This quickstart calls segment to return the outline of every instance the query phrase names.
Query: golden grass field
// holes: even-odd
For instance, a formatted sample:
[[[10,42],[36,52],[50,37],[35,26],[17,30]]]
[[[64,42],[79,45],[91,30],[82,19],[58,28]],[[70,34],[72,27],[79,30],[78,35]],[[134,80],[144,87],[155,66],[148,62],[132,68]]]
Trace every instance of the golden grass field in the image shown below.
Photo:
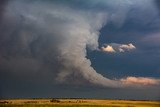
[[[158,101],[139,101],[123,100],[106,100],[90,99],[11,99],[13,100],[9,99],[11,100],[0,100],[0,107],[160,107],[160,102]]]

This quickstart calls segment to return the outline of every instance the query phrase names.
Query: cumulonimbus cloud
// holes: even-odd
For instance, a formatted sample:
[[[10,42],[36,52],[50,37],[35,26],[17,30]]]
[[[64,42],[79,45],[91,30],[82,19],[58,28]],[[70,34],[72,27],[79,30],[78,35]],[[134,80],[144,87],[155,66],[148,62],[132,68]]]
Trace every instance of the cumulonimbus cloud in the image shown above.
[[[23,42],[23,51],[28,51],[27,58],[33,55],[37,55],[40,57],[36,57],[35,60],[43,60],[44,55],[40,54],[46,51],[57,53],[56,59],[59,64],[59,68],[58,68],[56,73],[57,77],[53,78],[59,83],[63,83],[73,78],[77,79],[80,78],[79,81],[83,79],[87,81],[92,84],[108,87],[119,87],[119,82],[106,78],[102,75],[96,72],[91,66],[91,61],[86,58],[86,46],[92,50],[98,50],[98,42],[99,30],[105,25],[107,18],[107,13],[98,11],[96,13],[90,10],[80,10],[76,11],[76,10],[64,5],[45,2],[32,2],[20,1],[16,0],[14,1],[10,1],[8,5],[5,10],[6,11],[3,17],[6,22],[8,21],[16,28],[8,32],[12,33],[16,31],[18,36],[13,35],[13,38],[17,38],[18,42]],[[37,41],[43,41],[42,39],[46,39],[54,42],[48,42],[50,43],[45,42],[45,45],[47,44],[47,50],[41,48],[44,44],[43,43],[37,43]],[[21,54],[23,58],[24,56],[20,51],[13,52],[17,54]],[[13,44],[18,48],[15,44],[16,41],[13,41]],[[19,25],[20,27],[16,27]],[[72,81],[73,82],[76,80]]]
[[[112,43],[110,44],[105,44],[101,47],[101,51],[105,52],[109,52],[111,53],[114,52],[112,53],[117,52],[124,52],[132,50],[137,48],[131,43],[127,44],[122,44]]]
[[[45,56],[49,53],[52,57],[56,57],[57,61],[61,67],[57,68],[55,80],[60,83],[64,83],[72,78],[77,79],[77,77],[80,77],[80,82],[82,78],[90,83],[95,85],[99,85],[105,87],[123,87],[126,80],[114,80],[107,78],[95,71],[95,70],[91,65],[91,61],[87,57],[86,46],[92,50],[99,50],[98,47],[99,30],[106,24],[107,20],[107,13],[103,11],[97,11],[95,12],[91,10],[76,10],[68,6],[46,2],[45,3],[41,1],[37,2],[27,2],[24,0],[19,1],[19,0],[14,1],[10,1],[5,10],[4,18],[5,22],[8,22],[13,29],[9,29],[8,32],[2,35],[2,38],[8,37],[12,37],[15,41],[9,40],[12,41],[13,46],[10,47],[11,53],[10,57],[14,57],[18,54],[23,55],[20,57],[26,58],[26,56],[30,58],[34,58],[35,62],[41,60],[46,61]],[[110,52],[121,52],[130,50],[136,47],[132,44],[112,44],[103,46],[101,51]],[[14,51],[15,47],[19,49],[18,51]],[[17,46],[17,42],[23,47]],[[48,48],[41,48],[45,45]],[[4,49],[3,51],[7,53],[8,51]],[[43,42],[43,39],[48,40]],[[8,60],[7,63],[11,63]],[[52,54],[55,55],[57,56],[52,56]],[[27,54],[23,52],[27,52]],[[6,39],[2,40],[5,41]],[[47,42],[52,41],[54,42]]]

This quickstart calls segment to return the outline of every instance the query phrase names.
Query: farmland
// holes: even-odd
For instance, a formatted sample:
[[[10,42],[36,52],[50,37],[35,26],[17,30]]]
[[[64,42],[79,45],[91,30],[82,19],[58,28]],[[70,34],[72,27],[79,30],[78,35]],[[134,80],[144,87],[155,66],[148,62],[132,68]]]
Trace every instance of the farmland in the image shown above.
[[[0,107],[160,107],[160,103],[157,101],[139,101],[123,100],[110,100],[94,99],[12,99],[8,100],[0,100]]]

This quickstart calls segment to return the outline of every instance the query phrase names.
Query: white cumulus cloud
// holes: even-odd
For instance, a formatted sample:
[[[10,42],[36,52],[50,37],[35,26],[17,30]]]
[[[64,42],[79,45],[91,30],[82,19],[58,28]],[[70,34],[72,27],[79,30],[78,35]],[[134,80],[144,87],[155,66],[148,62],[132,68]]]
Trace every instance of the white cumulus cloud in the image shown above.
[[[101,49],[102,51],[111,52],[115,52],[115,51],[112,46],[108,45],[106,47],[102,47]]]
[[[129,51],[137,48],[131,43],[127,44],[122,44],[112,43],[110,44],[105,44],[101,47],[101,51],[108,52],[124,52]]]
[[[138,86],[142,86],[155,85],[160,85],[160,79],[151,78],[147,77],[135,77],[129,76],[129,77],[121,79],[120,80],[124,85],[129,86],[136,86],[134,85]]]

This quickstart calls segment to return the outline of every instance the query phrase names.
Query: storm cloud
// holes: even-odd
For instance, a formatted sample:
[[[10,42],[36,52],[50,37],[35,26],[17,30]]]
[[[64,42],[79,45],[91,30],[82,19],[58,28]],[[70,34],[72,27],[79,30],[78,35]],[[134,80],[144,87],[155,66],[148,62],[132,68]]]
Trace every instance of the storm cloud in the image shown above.
[[[146,83],[143,81],[152,81],[149,77],[145,77],[141,76],[135,77],[128,75],[126,79],[122,78],[111,78],[107,75],[100,74],[93,66],[92,62],[87,55],[87,51],[96,52],[102,52],[98,50],[109,52],[120,52],[116,54],[124,52],[126,56],[128,51],[144,51],[138,46],[141,42],[145,43],[149,43],[151,38],[157,41],[158,36],[146,37],[141,37],[140,41],[135,45],[135,43],[131,41],[125,41],[121,42],[114,40],[116,41],[106,42],[110,39],[106,39],[105,43],[99,43],[99,36],[102,36],[102,30],[106,28],[111,25],[118,29],[123,29],[127,22],[137,23],[143,26],[149,25],[151,29],[158,29],[159,25],[154,24],[155,22],[152,22],[153,17],[143,19],[146,20],[142,23],[142,15],[134,15],[137,14],[135,10],[140,8],[140,12],[146,11],[148,5],[150,7],[150,11],[154,11],[152,14],[156,17],[158,14],[158,10],[153,6],[155,2],[142,0],[137,5],[136,1],[124,0],[126,1],[120,0],[116,2],[112,1],[97,0],[79,1],[61,1],[57,0],[53,1],[48,0],[44,2],[45,1],[17,0],[10,0],[2,3],[2,7],[0,4],[0,33],[1,31],[0,40],[0,67],[2,84],[9,81],[5,77],[10,78],[10,80],[15,80],[20,81],[25,79],[26,82],[33,83],[41,84],[50,83],[54,85],[57,84],[72,84],[76,85],[85,84],[90,84],[94,86],[120,88],[125,87],[136,86],[136,84],[142,84],[142,88],[144,86],[143,84],[151,86],[159,86],[159,79],[152,78],[156,83],[156,84],[148,82]],[[144,16],[149,14],[144,12]],[[160,20],[156,18],[156,22]],[[100,50],[101,44],[103,45]],[[136,82],[140,80],[141,82]],[[111,37],[115,37],[111,35]],[[126,37],[122,37],[123,39]]]
[[[14,29],[8,29],[10,30],[3,33],[10,33],[5,35],[7,35],[11,44],[5,44],[7,41],[3,41],[2,44],[3,45],[2,49],[5,54],[3,52],[1,56],[4,61],[4,65],[8,68],[16,72],[24,72],[20,70],[22,70],[26,67],[30,73],[34,72],[38,72],[41,67],[46,59],[45,57],[51,54],[57,54],[52,60],[56,59],[60,63],[60,67],[56,73],[55,71],[55,75],[57,75],[56,79],[58,82],[62,82],[68,79],[72,76],[76,77],[77,76],[81,75],[81,77],[94,84],[106,86],[112,86],[116,87],[119,85],[116,81],[108,79],[97,73],[91,66],[90,60],[86,58],[86,46],[92,50],[98,49],[98,40],[99,30],[102,28],[106,21],[106,14],[99,12],[98,14],[91,11],[86,12],[84,11],[75,11],[68,7],[63,6],[51,5],[47,3],[42,5],[41,1],[40,3],[33,2],[32,4],[24,1],[11,1],[9,5],[5,9],[4,20]],[[7,50],[7,47],[4,48],[5,45],[9,45],[9,50]],[[4,58],[3,55],[7,55],[8,59]],[[2,41],[5,37],[7,36],[2,36]],[[49,41],[49,39],[54,41]],[[92,18],[92,20],[89,19]]]

